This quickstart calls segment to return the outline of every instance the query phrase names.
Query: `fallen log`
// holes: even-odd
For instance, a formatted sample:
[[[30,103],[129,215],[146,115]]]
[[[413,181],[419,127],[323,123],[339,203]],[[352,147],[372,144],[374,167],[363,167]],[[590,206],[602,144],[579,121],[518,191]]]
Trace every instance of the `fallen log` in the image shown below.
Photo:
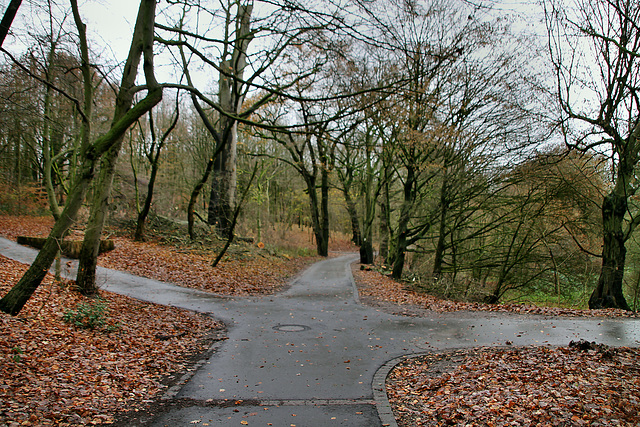
[[[63,240],[61,243],[61,252],[63,256],[74,259],[78,259],[79,257],[82,246],[82,241]],[[47,238],[24,236],[17,236],[17,243],[19,244],[29,246],[38,249],[42,248]],[[114,241],[110,239],[100,241],[99,253],[100,254],[113,250],[115,247]]]

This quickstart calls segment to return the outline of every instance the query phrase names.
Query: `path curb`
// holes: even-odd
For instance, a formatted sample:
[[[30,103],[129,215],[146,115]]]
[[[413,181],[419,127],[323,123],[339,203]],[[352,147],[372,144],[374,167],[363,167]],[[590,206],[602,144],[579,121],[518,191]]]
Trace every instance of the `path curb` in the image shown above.
[[[410,357],[415,357],[415,355],[403,355],[390,360],[378,369],[374,375],[372,383],[373,396],[382,426],[387,427],[398,427],[397,423],[387,396],[386,387],[386,380],[390,372],[396,365]]]

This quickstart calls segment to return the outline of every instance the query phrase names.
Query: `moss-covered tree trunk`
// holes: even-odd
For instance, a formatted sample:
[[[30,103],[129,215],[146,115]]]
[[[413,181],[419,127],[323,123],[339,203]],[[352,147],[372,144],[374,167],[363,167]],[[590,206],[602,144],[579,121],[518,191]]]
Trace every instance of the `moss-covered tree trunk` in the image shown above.
[[[100,164],[100,170],[98,179],[93,194],[93,199],[91,203],[90,214],[85,231],[82,247],[80,254],[76,283],[77,288],[83,295],[90,295],[94,294],[99,290],[96,281],[96,272],[99,247],[103,229],[108,213],[108,203],[111,192],[117,159],[122,144],[123,136],[121,136],[111,149],[104,155]]]
[[[623,223],[627,210],[627,199],[625,195],[620,196],[613,192],[604,198],[602,207],[603,233],[602,265],[598,283],[589,300],[590,309],[605,308],[613,308],[630,309],[623,294],[623,284],[626,255],[625,240],[625,234],[623,230]]]
[[[406,179],[403,185],[403,202],[401,206],[397,227],[397,232],[394,244],[394,250],[392,256],[393,263],[392,270],[392,278],[401,279],[404,268],[406,252],[409,244],[409,224],[411,217],[411,210],[415,202],[416,195],[415,192],[415,181],[416,179],[415,170],[412,166],[408,166]]]
[[[97,293],[96,275],[97,261],[101,237],[108,211],[108,203],[111,192],[115,168],[124,137],[124,130],[114,140],[102,159],[100,165],[100,175],[95,189],[80,256],[76,284],[80,292],[86,295]],[[145,74],[149,73],[153,74],[153,54],[152,50],[153,42],[153,28],[155,20],[155,9],[143,11],[144,0],[141,4],[130,49],[116,101],[112,126],[123,118],[131,109],[135,94],[135,83],[142,54],[145,45],[144,62]],[[151,92],[158,83],[152,82],[149,89]]]

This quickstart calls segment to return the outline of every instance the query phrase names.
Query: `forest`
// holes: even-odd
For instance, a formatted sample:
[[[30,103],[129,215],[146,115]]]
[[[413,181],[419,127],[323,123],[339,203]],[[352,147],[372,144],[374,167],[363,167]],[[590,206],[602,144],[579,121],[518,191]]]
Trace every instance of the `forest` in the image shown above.
[[[347,234],[360,251],[360,261],[422,292],[458,300],[491,303],[521,301],[560,306],[637,310],[640,288],[640,250],[636,228],[640,221],[636,176],[640,155],[640,6],[635,0],[544,1],[539,8],[457,0],[320,0],[315,2],[222,0],[207,2],[142,0],[126,31],[127,48],[123,51],[107,44],[85,16],[92,4],[71,2],[11,2],[2,22],[0,92],[0,173],[2,214],[51,214],[56,222],[37,259],[0,303],[0,310],[16,315],[42,281],[69,229],[80,226],[85,229],[76,284],[84,294],[96,293],[95,273],[100,239],[109,220],[129,224],[136,240],[145,241],[148,228],[180,224],[186,240],[216,245],[220,257],[234,244],[273,248],[287,246],[290,231],[305,232],[320,256],[328,256],[332,237]]]

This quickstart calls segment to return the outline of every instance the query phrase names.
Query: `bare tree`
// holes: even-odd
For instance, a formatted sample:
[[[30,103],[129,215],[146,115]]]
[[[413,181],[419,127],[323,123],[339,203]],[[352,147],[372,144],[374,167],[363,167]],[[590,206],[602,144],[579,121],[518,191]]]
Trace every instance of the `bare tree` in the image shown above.
[[[40,284],[51,265],[66,232],[75,221],[95,172],[95,168],[103,155],[118,143],[128,128],[162,99],[163,88],[157,83],[154,73],[153,48],[153,25],[155,21],[156,0],[141,0],[129,53],[117,97],[113,121],[109,130],[95,139],[93,143],[82,145],[80,157],[81,164],[70,190],[69,196],[59,218],[54,225],[43,247],[30,267],[17,284],[0,301],[0,310],[16,316]],[[132,106],[135,93],[142,89],[134,85],[141,59],[146,81],[144,89],[148,92],[144,98]],[[80,28],[80,35],[84,33]]]
[[[263,134],[262,137],[275,140],[285,148],[289,158],[282,157],[278,159],[292,167],[304,180],[308,197],[313,232],[315,238],[318,256],[328,256],[329,230],[329,178],[333,163],[335,144],[335,140],[331,138],[329,128],[330,121],[325,117],[321,119],[322,111],[317,111],[310,105],[303,101],[299,101],[297,113],[304,127],[300,130],[283,130]],[[286,111],[285,115],[292,114]]]
[[[558,104],[562,113],[561,125],[565,135],[567,145],[577,150],[598,152],[609,158],[611,173],[611,188],[602,201],[602,229],[603,233],[602,266],[598,283],[589,300],[590,308],[603,308],[612,307],[629,309],[623,293],[623,285],[626,256],[625,244],[640,222],[638,207],[632,198],[638,190],[637,169],[640,159],[640,100],[638,92],[640,85],[640,3],[634,0],[603,0],[589,1],[577,0],[571,8],[552,2],[546,3],[546,11],[550,53],[556,75]]]
[[[215,225],[219,233],[226,236],[235,208],[236,186],[236,161],[237,127],[239,122],[252,123],[251,115],[269,101],[280,95],[296,81],[310,74],[309,69],[296,73],[286,72],[278,73],[277,68],[286,69],[284,54],[294,43],[303,43],[304,36],[308,31],[321,25],[316,22],[308,23],[295,14],[297,5],[289,3],[283,5],[271,4],[267,15],[254,16],[253,3],[233,0],[225,0],[220,3],[220,11],[214,11],[201,7],[195,13],[206,19],[218,24],[222,37],[210,37],[207,33],[211,28],[190,28],[186,25],[191,8],[187,6],[178,21],[171,26],[157,25],[167,35],[161,41],[170,48],[177,47],[182,69],[196,110],[215,143],[215,148],[200,180],[192,191],[188,219],[192,236],[195,202],[211,175],[212,179],[207,218],[209,225]],[[198,83],[192,78],[193,70],[199,65],[218,74],[218,87],[214,96],[208,95],[209,91],[198,88]],[[252,39],[260,37],[260,46],[250,50]],[[310,14],[300,9],[300,13]]]
[[[387,138],[393,138],[390,144],[394,146],[394,162],[390,166],[399,183],[400,205],[392,225],[391,206],[386,208],[391,235],[387,262],[392,265],[392,277],[401,278],[404,267],[407,249],[425,236],[430,229],[436,217],[436,210],[430,208],[425,198],[434,178],[440,173],[436,162],[446,138],[445,125],[439,111],[445,98],[445,88],[457,62],[468,49],[482,37],[481,26],[463,10],[454,8],[453,3],[446,0],[427,4],[411,2],[393,3],[396,8],[392,17],[383,20],[382,15],[370,11],[379,28],[387,30],[380,36],[386,41],[389,54],[395,62],[397,72],[403,76],[406,84],[400,87],[392,98],[395,102],[387,110]]]

